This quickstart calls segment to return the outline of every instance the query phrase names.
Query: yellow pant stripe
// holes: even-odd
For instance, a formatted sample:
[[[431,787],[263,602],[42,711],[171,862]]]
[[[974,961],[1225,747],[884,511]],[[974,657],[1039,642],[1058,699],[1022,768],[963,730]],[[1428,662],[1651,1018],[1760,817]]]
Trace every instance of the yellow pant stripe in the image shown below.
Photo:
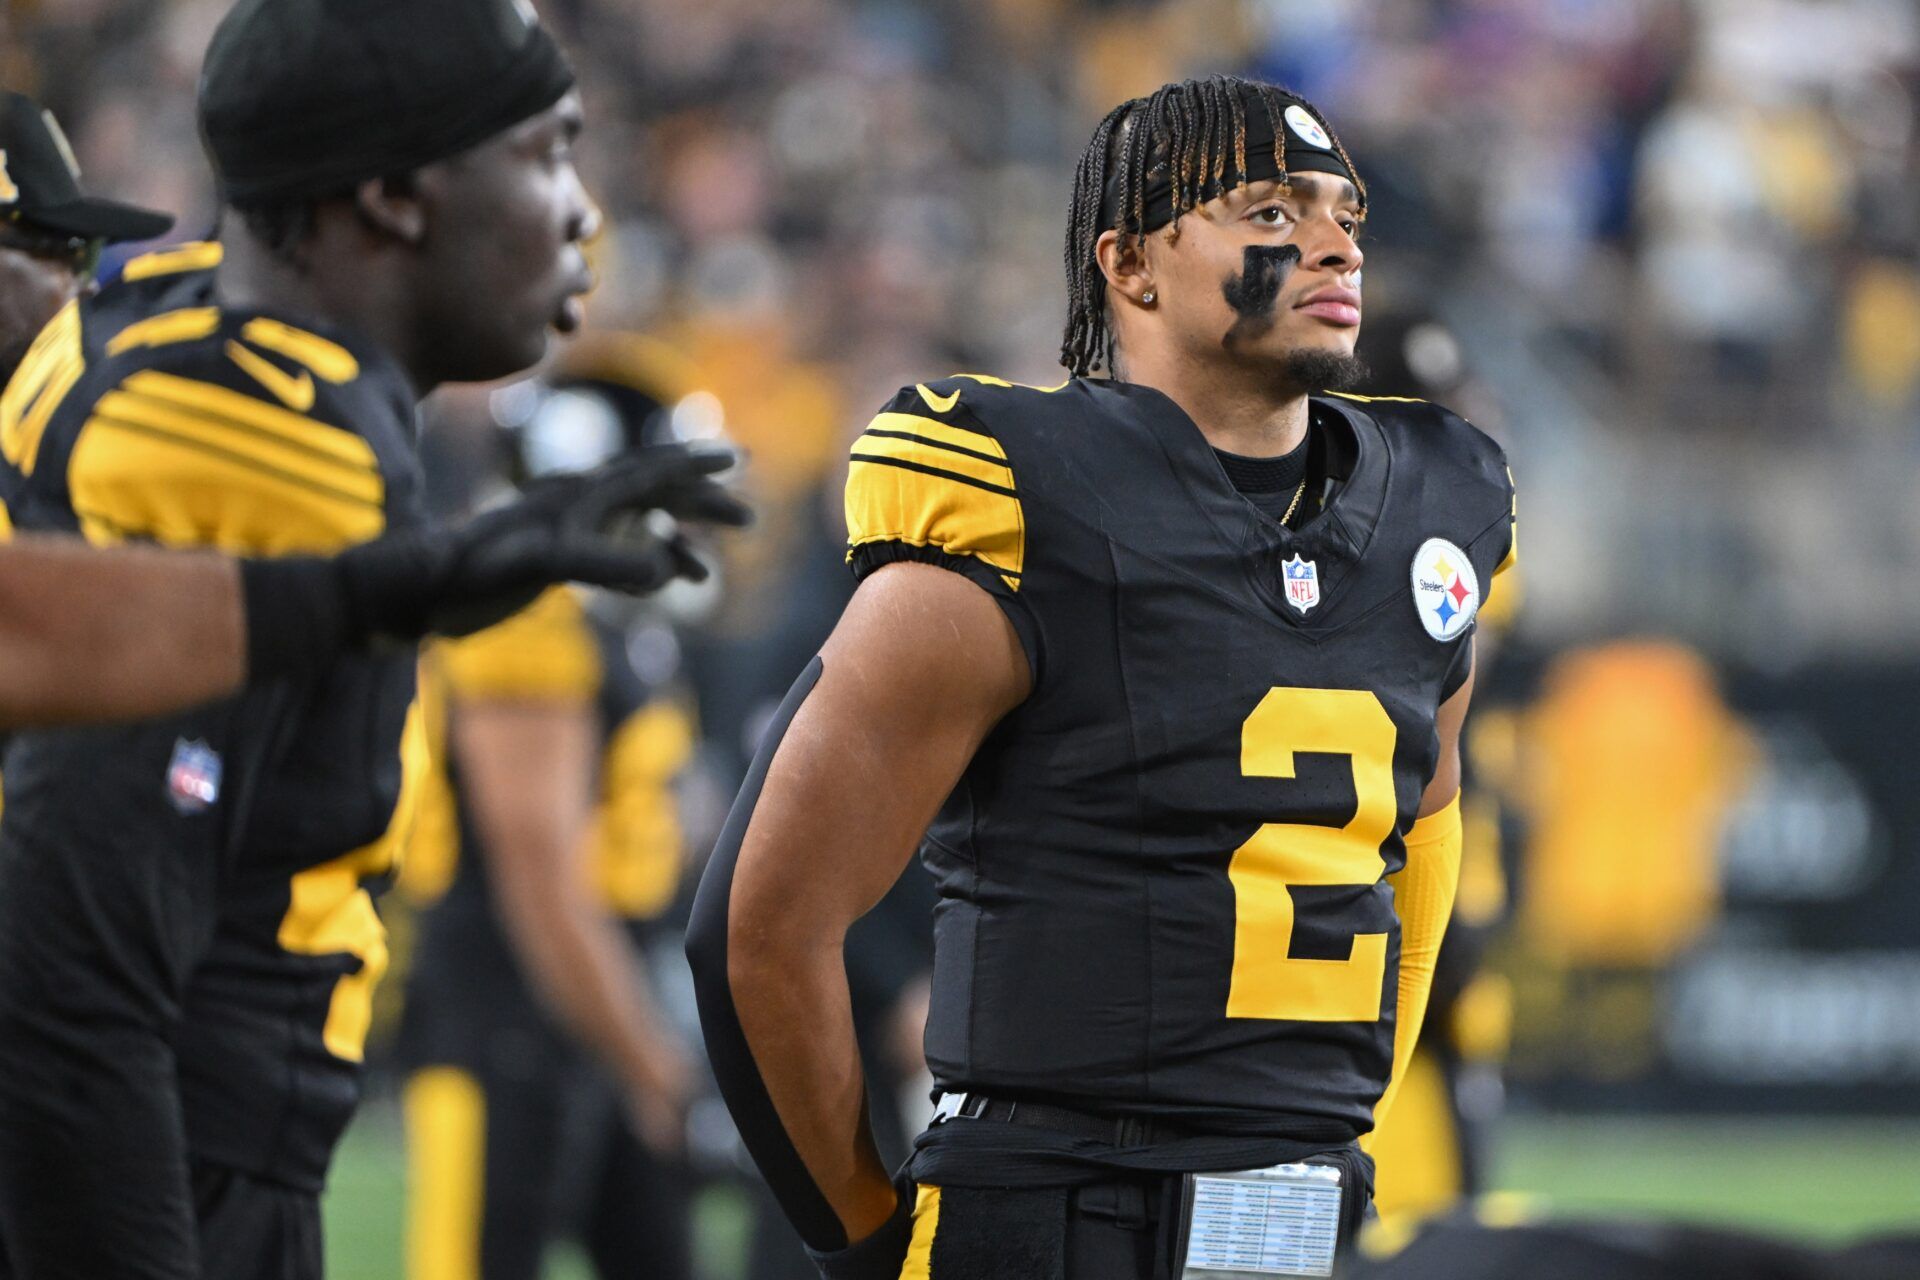
[[[940,1210],[940,1188],[936,1186],[919,1185],[913,1215],[913,1231],[908,1252],[898,1280],[932,1280],[931,1263],[931,1250],[938,1225]]]
[[[406,1258],[408,1280],[474,1280],[478,1278],[485,1171],[486,1098],[476,1079],[452,1066],[423,1069],[410,1077],[402,1095],[408,1159]]]

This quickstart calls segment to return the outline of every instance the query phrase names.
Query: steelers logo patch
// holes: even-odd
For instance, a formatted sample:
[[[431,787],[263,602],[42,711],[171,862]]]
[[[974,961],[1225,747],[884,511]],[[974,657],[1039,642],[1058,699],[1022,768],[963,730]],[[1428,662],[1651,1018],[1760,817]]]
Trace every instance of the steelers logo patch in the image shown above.
[[[1287,107],[1284,113],[1284,119],[1294,134],[1314,147],[1330,150],[1332,146],[1331,140],[1322,126],[1304,107],[1296,104]]]
[[[1466,631],[1476,614],[1482,598],[1477,576],[1466,554],[1454,544],[1442,538],[1429,538],[1420,548],[1412,562],[1411,575],[1413,601],[1422,624],[1431,637],[1442,642],[1455,640]]]

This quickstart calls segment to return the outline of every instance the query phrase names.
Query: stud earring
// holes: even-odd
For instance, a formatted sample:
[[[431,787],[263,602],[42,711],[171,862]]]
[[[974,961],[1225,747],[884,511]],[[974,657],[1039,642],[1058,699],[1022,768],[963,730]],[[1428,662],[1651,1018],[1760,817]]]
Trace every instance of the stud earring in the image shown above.
[[[1143,305],[1152,305],[1156,299],[1156,294],[1154,290],[1150,289],[1143,293],[1142,298]]]

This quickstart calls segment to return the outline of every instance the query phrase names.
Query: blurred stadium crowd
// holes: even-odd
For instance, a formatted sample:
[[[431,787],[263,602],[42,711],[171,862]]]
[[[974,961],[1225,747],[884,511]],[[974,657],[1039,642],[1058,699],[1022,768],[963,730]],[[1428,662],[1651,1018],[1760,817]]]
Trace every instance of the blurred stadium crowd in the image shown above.
[[[803,501],[833,468],[841,436],[908,371],[962,367],[1050,383],[1061,315],[1055,297],[1068,159],[1107,104],[1198,68],[1249,70],[1295,86],[1340,119],[1373,189],[1371,312],[1439,313],[1504,395],[1467,411],[1504,422],[1534,509],[1553,511],[1531,553],[1580,572],[1538,575],[1530,625],[1560,637],[1669,621],[1740,657],[1788,647],[1889,649],[1920,633],[1920,601],[1872,592],[1871,581],[1920,550],[1920,521],[1900,499],[1920,401],[1920,17],[1902,0],[1399,0],[1373,4],[1270,0],[896,2],[554,0],[545,7],[579,62],[592,121],[583,167],[609,214],[596,323],[667,332],[690,354],[779,499]],[[186,232],[205,227],[213,207],[190,116],[193,75],[220,0],[25,0],[12,6],[5,77],[67,120],[92,183],[182,213]],[[1808,529],[1805,551],[1766,545],[1783,520]],[[1417,353],[1443,376],[1457,349],[1428,342]],[[1620,546],[1599,564],[1587,547]]]
[[[1093,121],[1112,103],[1188,73],[1237,69],[1288,84],[1326,108],[1370,183],[1367,355],[1388,394],[1433,394],[1503,438],[1519,476],[1528,579],[1508,690],[1490,693],[1475,752],[1486,793],[1506,802],[1507,863],[1480,898],[1495,923],[1511,876],[1520,905],[1520,1061],[1545,1099],[1578,1101],[1561,1077],[1646,1105],[1645,1079],[1812,1086],[1908,1088],[1920,1078],[1920,1013],[1892,994],[1913,967],[1859,992],[1838,969],[1811,986],[1789,947],[1920,947],[1889,920],[1848,933],[1847,903],[1920,885],[1919,816],[1899,780],[1920,759],[1886,723],[1886,702],[1919,691],[1920,592],[1900,591],[1920,551],[1920,139],[1920,12],[1907,0],[926,0],[544,0],[580,71],[589,120],[580,167],[607,217],[591,326],[650,335],[665,378],[747,450],[760,526],[729,547],[720,588],[677,604],[682,647],[702,726],[700,780],[681,796],[687,845],[705,847],[766,715],[849,595],[838,503],[845,443],[896,385],[958,368],[1051,385],[1064,310],[1059,251],[1072,161]],[[0,79],[49,105],[67,126],[92,188],[180,213],[183,236],[204,234],[215,206],[193,127],[193,77],[224,0],[13,0]],[[1832,1010],[1856,999],[1885,1042],[1822,1041],[1811,1065],[1758,1069],[1775,1045],[1728,1010],[1787,991]],[[442,505],[457,508],[489,471],[494,392],[441,393],[428,411]],[[1717,951],[1672,994],[1666,976],[1723,912],[1745,906],[1738,949]],[[1680,641],[1564,653],[1654,627]],[[1692,1038],[1658,1031],[1664,1001],[1687,1009]],[[1501,1021],[1482,994],[1462,1015]]]

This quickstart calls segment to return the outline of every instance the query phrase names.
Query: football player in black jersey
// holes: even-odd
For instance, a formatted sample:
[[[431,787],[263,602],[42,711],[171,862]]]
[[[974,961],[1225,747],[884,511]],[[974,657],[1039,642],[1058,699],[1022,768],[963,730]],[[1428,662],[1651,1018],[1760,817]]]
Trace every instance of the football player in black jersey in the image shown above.
[[[223,241],[184,245],[129,262],[118,284],[60,311],[0,398],[0,493],[17,527],[254,556],[269,590],[284,557],[318,555],[423,525],[414,403],[440,382],[500,378],[541,358],[551,329],[573,327],[588,278],[581,247],[598,218],[574,171],[569,145],[581,117],[559,46],[517,0],[241,0],[216,29],[199,85],[201,127],[229,209]],[[358,1098],[372,989],[387,959],[374,899],[407,827],[423,765],[411,646],[389,646],[250,684],[235,698],[128,726],[26,732],[7,750],[0,865],[0,1274],[38,1277],[303,1278],[322,1275],[318,1198],[335,1143]]]
[[[503,526],[501,517],[465,530],[386,539],[294,581],[277,573],[272,591],[244,591],[245,568],[216,556],[163,556],[148,552],[83,552],[58,540],[28,539],[0,553],[0,727],[155,715],[233,693],[251,673],[273,674],[331,659],[337,649],[382,638],[416,640],[415,624],[459,625],[453,614],[497,596],[507,606],[535,584],[582,575],[643,590],[669,569],[660,547],[616,547],[593,538],[573,504],[597,491],[591,505],[641,505],[664,492],[638,493],[632,472],[579,486],[563,509],[546,496],[525,506]],[[0,386],[9,380],[42,329],[64,306],[94,290],[93,269],[105,244],[156,238],[173,226],[171,215],[83,194],[70,147],[52,114],[21,94],[0,91]],[[688,462],[662,460],[654,481],[671,484]],[[266,615],[290,612],[302,625],[275,628]],[[0,508],[0,538],[9,531]]]
[[[1358,1146],[1411,1050],[1458,871],[1458,735],[1472,684],[1472,619],[1513,549],[1511,482],[1498,446],[1438,405],[1329,395],[1355,377],[1366,189],[1319,112],[1276,87],[1214,76],[1123,103],[1101,122],[1079,166],[1068,232],[1067,383],[1043,390],[970,375],[905,387],[855,443],[845,502],[856,597],[775,718],[701,886],[689,939],[710,1055],[744,1137],[827,1276],[1153,1278],[1224,1261],[1265,1233],[1294,1274],[1322,1274],[1365,1210],[1370,1170]],[[940,885],[927,1057],[940,1091],[933,1121],[896,1185],[868,1138],[841,951],[846,926],[881,896],[917,845]]]
[[[572,588],[554,588],[507,622],[423,652],[422,697],[437,768],[425,796],[399,889],[420,906],[397,1050],[407,1077],[403,1096],[409,1153],[408,1260],[417,1276],[536,1280],[553,1243],[577,1239],[601,1276],[689,1277],[691,1172],[681,1155],[683,1118],[698,1066],[655,996],[646,958],[677,898],[685,855],[673,786],[695,748],[692,708],[676,691],[677,657],[669,632]],[[539,383],[520,384],[495,404],[520,405],[503,432],[509,479],[527,484],[673,439],[673,413],[682,396],[660,373],[670,363],[635,335],[604,335],[593,359],[575,349]]]

